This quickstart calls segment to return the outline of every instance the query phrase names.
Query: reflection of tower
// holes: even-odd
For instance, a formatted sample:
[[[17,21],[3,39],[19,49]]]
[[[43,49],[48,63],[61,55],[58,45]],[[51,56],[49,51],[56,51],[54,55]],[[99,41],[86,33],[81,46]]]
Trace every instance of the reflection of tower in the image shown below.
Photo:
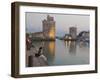
[[[44,42],[43,52],[44,56],[46,56],[48,63],[48,64],[52,64],[55,56],[55,41],[48,41]]]
[[[69,47],[69,52],[72,53],[76,53],[76,42],[75,41],[71,41]]]
[[[70,31],[69,29],[70,33],[70,34],[72,38],[72,39],[76,39],[77,35],[77,28],[75,27],[70,27]]]
[[[54,18],[48,15],[47,18],[47,20],[43,20],[42,22],[43,26],[43,34],[45,38],[51,39],[55,39],[55,23]]]

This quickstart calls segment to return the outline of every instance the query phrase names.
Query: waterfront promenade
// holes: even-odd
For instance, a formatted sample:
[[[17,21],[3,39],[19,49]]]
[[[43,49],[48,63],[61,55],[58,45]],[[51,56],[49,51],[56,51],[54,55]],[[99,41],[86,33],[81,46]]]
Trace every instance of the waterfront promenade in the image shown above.
[[[33,46],[30,50],[26,50],[26,67],[34,67],[39,66],[37,67],[42,66],[47,66],[48,65],[47,61],[43,56],[45,55],[42,55],[38,57],[37,57],[34,55],[38,52],[38,48],[33,48]]]

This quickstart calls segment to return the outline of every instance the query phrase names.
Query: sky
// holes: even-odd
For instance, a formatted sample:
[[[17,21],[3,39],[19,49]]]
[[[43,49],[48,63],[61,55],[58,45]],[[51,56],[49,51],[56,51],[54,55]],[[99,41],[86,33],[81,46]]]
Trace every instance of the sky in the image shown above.
[[[84,15],[80,14],[82,15],[72,14],[59,14],[45,13],[38,13],[30,12],[26,12],[25,14],[26,28],[26,32],[34,32],[32,33],[37,32],[43,31],[42,30],[43,25],[42,27],[42,21],[45,19],[47,19],[47,15],[50,15],[52,18],[53,16],[56,23],[56,36],[63,36],[67,33],[68,35],[69,31],[69,27],[73,27],[73,26],[77,27],[77,34],[82,31],[89,31],[89,26],[90,28],[89,24],[90,26],[90,16],[88,15]]]

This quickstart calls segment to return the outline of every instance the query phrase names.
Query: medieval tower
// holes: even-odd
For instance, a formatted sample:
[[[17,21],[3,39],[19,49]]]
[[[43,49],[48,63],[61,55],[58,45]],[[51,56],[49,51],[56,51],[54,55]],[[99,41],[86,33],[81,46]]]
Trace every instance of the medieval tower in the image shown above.
[[[72,38],[72,39],[76,39],[77,37],[77,28],[75,27],[70,27],[69,30],[71,32],[69,32]]]
[[[43,27],[43,34],[46,39],[55,39],[55,24],[54,17],[52,17],[49,15],[47,15],[47,19],[45,19],[42,21]]]

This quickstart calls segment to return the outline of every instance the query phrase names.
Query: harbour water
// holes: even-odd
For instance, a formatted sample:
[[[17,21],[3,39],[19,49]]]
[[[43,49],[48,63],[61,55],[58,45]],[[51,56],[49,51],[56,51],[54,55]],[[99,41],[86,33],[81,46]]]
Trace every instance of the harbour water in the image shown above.
[[[56,39],[56,41],[44,41],[40,42],[42,41],[37,41],[33,42],[33,44],[35,47],[36,48],[43,47],[42,53],[47,59],[48,66],[67,65],[76,65],[89,64],[89,54],[90,56],[89,51],[89,43],[83,42],[69,41],[65,41]]]

